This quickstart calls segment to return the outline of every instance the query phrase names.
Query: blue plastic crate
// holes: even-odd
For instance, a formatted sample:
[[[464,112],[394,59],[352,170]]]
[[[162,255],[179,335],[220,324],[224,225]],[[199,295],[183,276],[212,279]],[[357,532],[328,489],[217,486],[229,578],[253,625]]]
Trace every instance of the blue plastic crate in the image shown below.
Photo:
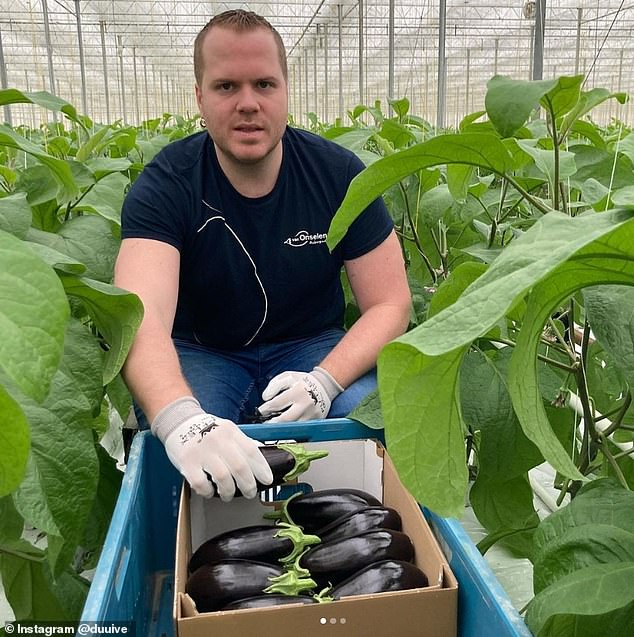
[[[182,478],[168,460],[161,443],[148,432],[139,432],[133,442],[122,487],[104,546],[82,615],[82,621],[135,621],[137,637],[171,637],[174,633],[172,613],[174,554],[177,515]],[[423,511],[436,533],[459,584],[458,617],[458,637],[527,637],[531,634],[478,550],[457,521],[441,518],[428,511]],[[250,425],[241,427],[249,435],[260,440],[296,440],[304,442],[368,438],[381,438],[381,433],[347,419],[332,419],[324,421],[287,425]]]

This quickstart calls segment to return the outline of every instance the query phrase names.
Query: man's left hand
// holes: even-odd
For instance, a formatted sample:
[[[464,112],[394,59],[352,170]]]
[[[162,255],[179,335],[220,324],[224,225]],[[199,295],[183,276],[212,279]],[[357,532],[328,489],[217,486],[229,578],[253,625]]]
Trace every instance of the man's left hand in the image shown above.
[[[265,402],[257,409],[267,422],[290,422],[326,418],[330,409],[332,400],[344,390],[324,368],[316,367],[310,372],[287,371],[275,376],[269,383],[263,392],[262,397]]]

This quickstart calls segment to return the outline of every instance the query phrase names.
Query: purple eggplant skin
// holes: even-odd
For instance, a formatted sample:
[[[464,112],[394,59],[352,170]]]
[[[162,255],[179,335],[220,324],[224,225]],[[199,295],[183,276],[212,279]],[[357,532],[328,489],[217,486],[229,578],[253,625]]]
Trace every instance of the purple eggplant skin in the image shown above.
[[[203,565],[191,574],[188,579],[185,588],[186,592],[194,601],[199,612],[210,612],[218,610],[235,600],[256,595],[263,594],[264,589],[270,585],[270,579],[281,575],[285,572],[282,567],[256,561],[235,559],[228,559],[211,565]]]
[[[240,599],[232,602],[223,607],[221,610],[234,610],[256,608],[262,608],[279,605],[300,604],[312,604],[317,602],[312,597],[305,595],[264,594]]]
[[[352,512],[341,517],[317,531],[316,535],[320,537],[323,543],[329,542],[334,540],[353,536],[366,531],[379,528],[392,529],[396,531],[402,531],[402,522],[400,514],[394,509],[390,507],[380,506],[370,506]]]
[[[333,588],[328,594],[335,600],[345,597],[357,595],[372,594],[384,592],[406,590],[425,587],[429,585],[427,576],[416,566],[410,562],[395,560],[384,560],[370,565],[354,574]]]
[[[361,490],[340,488],[341,489],[327,489],[315,491],[298,496],[289,500],[287,508],[288,514],[292,521],[303,528],[305,533],[313,534],[326,525],[351,512],[370,506],[380,506],[381,502],[372,495]]]
[[[304,553],[299,562],[300,566],[307,569],[319,586],[334,585],[339,583],[370,564],[385,560],[397,560],[407,562],[412,561],[414,556],[414,547],[408,535],[404,533],[390,529],[374,529],[352,537],[348,537],[317,545]]]
[[[288,538],[275,536],[281,528],[270,525],[254,525],[231,530],[220,534],[204,542],[191,556],[188,567],[190,573],[196,571],[199,567],[228,559],[247,559],[279,565],[278,560],[290,554],[293,549],[293,542]]]

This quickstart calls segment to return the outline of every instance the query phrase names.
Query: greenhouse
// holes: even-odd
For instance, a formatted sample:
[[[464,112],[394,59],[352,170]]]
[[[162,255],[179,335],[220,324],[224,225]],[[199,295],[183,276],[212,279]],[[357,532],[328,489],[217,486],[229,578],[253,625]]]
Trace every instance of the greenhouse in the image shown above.
[[[632,637],[634,629],[634,5],[623,0],[342,0],[208,3],[191,0],[0,0],[0,615],[2,635],[121,634],[143,637],[324,637]]]
[[[325,122],[344,117],[347,107],[407,97],[414,112],[434,124],[456,126],[464,115],[482,109],[486,82],[497,73],[525,80],[584,73],[588,87],[599,85],[615,91],[631,91],[634,54],[633,8],[626,3],[561,0],[514,2],[381,2],[366,0],[355,2],[292,2],[284,3],[251,3],[247,6],[269,19],[282,35],[288,56],[290,111],[303,124],[309,111]],[[0,48],[3,86],[29,91],[46,90],[70,102],[81,112],[100,122],[120,120],[135,125],[166,112],[195,115],[196,106],[193,93],[192,42],[210,15],[242,3],[158,2],[17,0],[3,3]],[[14,123],[38,124],[45,115],[30,108],[12,107]],[[600,115],[604,122],[615,116],[629,122],[631,104],[622,109],[607,106]]]

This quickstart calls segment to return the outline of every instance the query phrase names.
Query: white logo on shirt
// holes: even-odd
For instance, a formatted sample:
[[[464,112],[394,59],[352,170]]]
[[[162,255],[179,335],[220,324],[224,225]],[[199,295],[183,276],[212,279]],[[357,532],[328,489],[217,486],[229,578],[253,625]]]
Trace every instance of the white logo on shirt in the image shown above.
[[[305,230],[299,230],[295,236],[287,238],[283,243],[292,247],[301,247],[307,245],[315,245],[325,243],[327,238],[327,233],[320,233],[312,234]]]

